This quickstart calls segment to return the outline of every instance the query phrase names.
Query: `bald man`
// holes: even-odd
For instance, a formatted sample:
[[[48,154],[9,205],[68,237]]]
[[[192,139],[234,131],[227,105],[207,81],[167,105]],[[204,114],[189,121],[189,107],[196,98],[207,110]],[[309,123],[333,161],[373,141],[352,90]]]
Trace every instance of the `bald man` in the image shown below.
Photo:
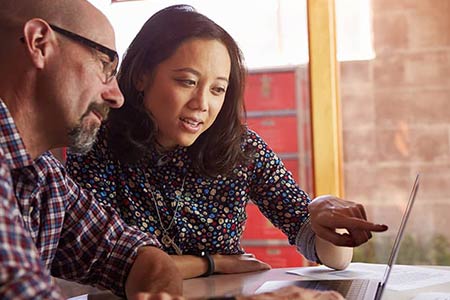
[[[182,291],[182,281],[179,273],[169,256],[159,249],[157,240],[125,225],[111,208],[100,207],[90,194],[80,189],[67,175],[60,163],[47,150],[68,145],[74,152],[84,152],[90,149],[100,124],[107,117],[108,109],[122,106],[123,98],[115,78],[118,59],[116,51],[113,29],[105,16],[84,0],[2,0],[0,6],[0,133],[0,299],[59,299],[63,296],[51,279],[50,275],[106,288],[118,295],[132,299],[164,291],[179,296]]]

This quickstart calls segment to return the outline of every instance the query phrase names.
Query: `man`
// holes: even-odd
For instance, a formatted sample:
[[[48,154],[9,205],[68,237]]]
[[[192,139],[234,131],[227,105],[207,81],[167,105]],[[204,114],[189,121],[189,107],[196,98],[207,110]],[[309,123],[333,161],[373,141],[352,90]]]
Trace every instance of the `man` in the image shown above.
[[[119,108],[124,100],[115,78],[118,58],[116,53],[113,29],[104,15],[84,0],[2,0],[0,7],[0,36],[2,43],[0,50],[0,299],[62,299],[62,293],[52,281],[50,275],[102,287],[129,299],[173,299],[182,294],[182,278],[171,258],[158,248],[158,243],[155,239],[127,226],[111,208],[99,206],[90,194],[79,188],[66,174],[61,164],[47,150],[68,145],[73,151],[84,152],[90,149],[100,124],[107,116],[109,108]],[[278,293],[252,297],[257,299],[314,297],[324,299],[342,299],[336,294],[302,290],[297,288],[289,288]]]

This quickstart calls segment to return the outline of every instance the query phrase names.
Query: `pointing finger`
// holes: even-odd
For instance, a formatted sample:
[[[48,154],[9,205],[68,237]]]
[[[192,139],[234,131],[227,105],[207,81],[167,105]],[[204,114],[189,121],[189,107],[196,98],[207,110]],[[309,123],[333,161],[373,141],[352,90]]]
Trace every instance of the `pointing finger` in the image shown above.
[[[335,214],[335,217],[329,220],[327,225],[323,224],[325,226],[332,228],[344,228],[348,230],[361,230],[378,232],[382,232],[387,230],[389,226],[382,224],[375,224],[371,222],[363,220],[364,219],[338,215],[340,214]]]

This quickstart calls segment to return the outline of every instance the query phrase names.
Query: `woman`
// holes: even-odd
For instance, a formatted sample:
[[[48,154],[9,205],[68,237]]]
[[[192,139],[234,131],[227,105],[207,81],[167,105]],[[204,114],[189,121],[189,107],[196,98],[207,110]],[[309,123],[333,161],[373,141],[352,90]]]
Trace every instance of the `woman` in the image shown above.
[[[93,150],[85,156],[69,156],[67,165],[69,171],[78,182],[86,188],[91,189],[101,202],[113,206],[127,222],[157,236],[164,250],[172,254],[185,278],[211,274],[215,271],[224,273],[243,272],[269,268],[266,264],[246,255],[240,243],[246,220],[245,207],[249,200],[255,203],[269,220],[286,234],[290,242],[308,259],[339,269],[345,268],[351,260],[353,249],[339,246],[353,247],[366,242],[371,236],[371,231],[384,231],[388,227],[367,222],[364,208],[360,205],[330,196],[322,196],[312,201],[297,185],[278,157],[260,137],[244,125],[242,118],[244,114],[243,97],[245,70],[240,50],[229,34],[212,21],[189,6],[180,5],[166,8],[153,15],[144,25],[127,50],[117,79],[126,100],[123,108],[111,112],[110,119],[100,133],[98,141]],[[346,228],[349,233],[337,234],[335,228]]]

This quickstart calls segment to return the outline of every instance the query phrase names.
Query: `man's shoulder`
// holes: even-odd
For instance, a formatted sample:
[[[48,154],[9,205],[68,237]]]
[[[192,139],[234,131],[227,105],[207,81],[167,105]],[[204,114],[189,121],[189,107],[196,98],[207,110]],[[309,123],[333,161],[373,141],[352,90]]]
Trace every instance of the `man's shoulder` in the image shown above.
[[[9,181],[8,179],[10,176],[10,169],[8,163],[7,165],[7,160],[2,149],[0,148],[0,181],[2,184],[7,181]]]
[[[57,181],[61,184],[67,184],[67,178],[68,176],[65,168],[61,161],[57,158],[49,151],[36,158],[33,162],[34,167],[39,176],[40,180],[44,180],[48,183]]]
[[[60,160],[53,155],[50,151],[47,151],[37,158],[35,159],[35,163],[39,166],[45,167],[53,169],[64,169],[64,167]]]

